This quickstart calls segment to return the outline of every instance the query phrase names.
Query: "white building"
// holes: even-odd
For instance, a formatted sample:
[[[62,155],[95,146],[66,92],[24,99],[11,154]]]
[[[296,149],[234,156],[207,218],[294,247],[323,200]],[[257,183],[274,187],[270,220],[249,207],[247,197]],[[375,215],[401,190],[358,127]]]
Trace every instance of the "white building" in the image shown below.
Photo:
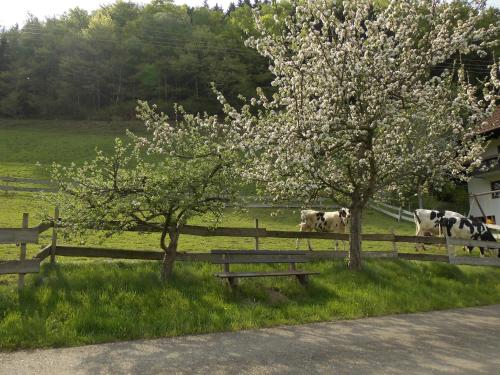
[[[481,217],[486,217],[487,224],[500,224],[500,105],[496,110],[491,118],[481,132],[485,135],[489,141],[488,146],[483,156],[483,163],[487,168],[483,171],[479,171],[475,173],[468,183],[468,191],[470,195],[470,215]]]

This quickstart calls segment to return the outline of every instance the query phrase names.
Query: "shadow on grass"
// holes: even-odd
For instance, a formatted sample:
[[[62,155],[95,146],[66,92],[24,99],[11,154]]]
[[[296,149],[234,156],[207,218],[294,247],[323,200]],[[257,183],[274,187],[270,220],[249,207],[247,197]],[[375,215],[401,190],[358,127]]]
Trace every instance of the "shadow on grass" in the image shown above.
[[[27,287],[19,295],[13,290],[6,293],[6,288],[0,290],[0,317],[0,347],[6,349],[78,345],[141,338],[149,338],[266,327],[278,324],[297,324],[322,320],[356,318],[360,317],[500,302],[500,271],[482,267],[459,267],[445,264],[399,260],[366,260],[364,268],[361,272],[349,272],[342,261],[327,261],[306,264],[302,268],[321,273],[310,277],[309,285],[303,287],[292,277],[244,279],[234,291],[213,275],[219,267],[206,263],[177,263],[173,277],[167,284],[162,284],[160,277],[160,264],[155,262],[130,262],[102,261],[90,263],[66,263],[52,266],[44,265],[40,274],[29,277]],[[244,266],[246,270],[284,269],[282,266]]]

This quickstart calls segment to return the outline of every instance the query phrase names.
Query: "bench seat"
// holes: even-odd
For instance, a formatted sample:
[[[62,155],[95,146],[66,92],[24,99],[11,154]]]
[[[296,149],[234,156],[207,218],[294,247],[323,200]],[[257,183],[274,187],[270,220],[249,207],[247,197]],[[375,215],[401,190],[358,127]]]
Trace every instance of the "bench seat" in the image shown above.
[[[214,276],[225,279],[231,287],[235,287],[239,278],[267,277],[294,276],[303,285],[307,284],[308,276],[319,274],[319,272],[313,272],[296,269],[296,263],[307,263],[309,260],[304,256],[306,252],[298,251],[252,250],[212,250],[210,253],[221,256],[214,259],[212,263],[221,265],[223,269],[222,272],[215,273]],[[232,272],[229,269],[230,265],[235,264],[279,264],[289,264],[289,269],[285,271],[251,272],[252,271]]]

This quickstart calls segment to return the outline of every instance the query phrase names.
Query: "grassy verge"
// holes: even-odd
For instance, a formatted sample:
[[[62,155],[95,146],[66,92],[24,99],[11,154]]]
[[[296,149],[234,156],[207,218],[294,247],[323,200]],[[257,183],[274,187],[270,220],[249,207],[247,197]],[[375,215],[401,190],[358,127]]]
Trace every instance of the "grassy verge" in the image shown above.
[[[233,293],[211,274],[218,268],[205,263],[178,264],[174,278],[168,286],[160,284],[158,264],[151,262],[97,262],[89,264],[62,264],[52,268],[45,266],[42,273],[31,278],[25,290],[20,295],[7,285],[0,285],[0,347],[4,350],[12,349],[78,345],[120,340],[158,337],[265,327],[281,324],[295,324],[336,319],[348,319],[386,314],[401,313],[500,303],[500,269],[417,262],[368,260],[363,271],[358,273],[349,273],[341,262],[323,262],[306,265],[307,269],[320,271],[321,275],[312,278],[309,286],[304,288],[290,278],[243,280],[238,290]]]

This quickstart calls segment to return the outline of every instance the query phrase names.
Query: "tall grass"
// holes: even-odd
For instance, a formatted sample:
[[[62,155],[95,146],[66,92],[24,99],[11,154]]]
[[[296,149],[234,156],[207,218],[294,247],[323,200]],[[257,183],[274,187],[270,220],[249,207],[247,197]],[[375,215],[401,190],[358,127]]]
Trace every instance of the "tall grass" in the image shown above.
[[[309,285],[305,288],[290,278],[245,279],[234,293],[211,274],[219,268],[205,263],[178,264],[171,283],[164,285],[160,282],[158,264],[154,262],[102,262],[61,264],[54,267],[44,266],[43,272],[30,278],[26,289],[20,295],[10,285],[0,285],[0,349],[11,349],[79,345],[119,340],[158,337],[265,327],[281,324],[295,324],[334,319],[348,319],[378,315],[500,303],[500,270],[494,269],[419,262],[367,260],[363,271],[358,273],[348,272],[342,262],[323,262],[308,264],[303,267],[322,273],[311,278]],[[245,269],[269,269],[273,266],[244,266]]]

